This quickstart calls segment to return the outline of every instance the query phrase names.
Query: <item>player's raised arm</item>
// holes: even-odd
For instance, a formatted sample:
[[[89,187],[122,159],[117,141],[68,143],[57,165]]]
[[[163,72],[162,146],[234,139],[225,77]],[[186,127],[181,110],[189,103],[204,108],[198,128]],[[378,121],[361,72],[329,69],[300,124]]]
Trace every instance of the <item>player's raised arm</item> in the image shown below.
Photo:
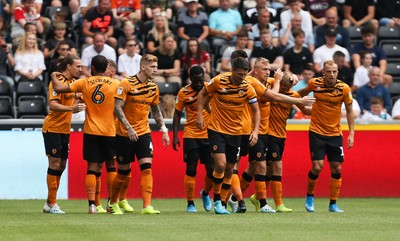
[[[53,72],[51,75],[51,79],[53,86],[54,90],[59,93],[67,93],[72,92],[68,84],[64,84],[59,80],[59,76],[62,74],[59,72]]]

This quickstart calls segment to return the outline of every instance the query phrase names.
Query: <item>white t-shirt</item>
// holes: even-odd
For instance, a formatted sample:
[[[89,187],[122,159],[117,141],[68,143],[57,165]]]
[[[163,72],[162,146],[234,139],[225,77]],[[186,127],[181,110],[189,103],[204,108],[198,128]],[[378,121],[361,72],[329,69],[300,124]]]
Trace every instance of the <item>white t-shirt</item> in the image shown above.
[[[372,68],[372,66],[368,68],[366,68],[366,67],[362,65],[356,69],[354,76],[353,85],[356,86],[361,87],[369,82],[369,78],[368,73],[370,68]]]
[[[18,72],[18,71],[22,71],[22,72],[27,74],[30,72],[34,73],[38,71],[39,70],[46,70],[45,62],[43,53],[41,51],[37,51],[33,53],[16,53],[14,59],[15,57],[15,64],[14,69],[16,72],[16,76],[15,78],[17,82],[21,76]],[[42,74],[37,77],[42,80]]]
[[[138,54],[136,54],[132,57],[129,57],[126,52],[125,54],[120,55],[118,59],[118,72],[121,73],[125,72],[128,76],[136,75],[139,72],[140,68],[140,61],[142,56]]]
[[[345,59],[348,63],[350,60],[350,55],[347,49],[344,48],[336,44],[333,48],[329,48],[325,45],[323,45],[315,50],[313,54],[313,59],[314,63],[318,63],[322,65],[325,61],[330,60],[332,60],[333,55],[336,51],[340,51],[345,54]]]
[[[108,45],[106,44],[104,44],[104,46],[103,50],[99,53],[94,50],[94,46],[93,44],[87,47],[83,50],[81,59],[82,61],[82,66],[89,67],[90,67],[91,61],[91,60],[94,56],[101,55],[102,55],[108,59],[113,59],[111,60],[116,61],[116,53],[114,49]]]
[[[395,103],[392,109],[392,115],[393,117],[400,116],[400,99],[398,99]]]
[[[379,115],[375,115],[369,111],[362,115],[361,120],[368,121],[381,121],[392,120],[390,114],[383,112],[382,111]]]
[[[302,19],[302,23],[301,27],[303,31],[308,32],[313,32],[313,29],[311,16],[309,12],[304,10],[300,10],[300,15]],[[294,15],[291,10],[285,10],[287,11],[283,11],[280,16],[281,27],[283,28],[287,28],[287,27]]]
[[[88,6],[91,0],[82,0],[78,1],[80,2],[80,8],[84,8]],[[93,6],[97,6],[98,4],[98,0],[95,0]]]
[[[357,118],[360,116],[361,110],[358,102],[354,97],[353,100],[352,105],[353,109],[354,117]],[[346,108],[344,102],[342,104],[341,111],[342,113],[341,117],[345,119],[346,117],[347,111],[346,113]]]

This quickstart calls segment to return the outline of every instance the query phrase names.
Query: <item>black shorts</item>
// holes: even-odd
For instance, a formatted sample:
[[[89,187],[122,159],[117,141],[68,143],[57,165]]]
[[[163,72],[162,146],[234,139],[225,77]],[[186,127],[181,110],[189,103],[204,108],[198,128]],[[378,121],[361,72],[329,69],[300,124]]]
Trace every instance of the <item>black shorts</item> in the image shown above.
[[[268,148],[268,142],[269,142],[267,133],[262,135],[258,135],[258,139],[257,143],[253,146],[249,148],[249,160],[250,162],[257,161],[265,161],[266,159],[266,155]]]
[[[286,138],[280,138],[273,136],[269,135],[268,138],[269,138],[267,156],[267,160],[270,161],[281,161],[283,156],[285,143]]]
[[[208,129],[208,137],[212,153],[215,154],[221,153],[225,153],[227,162],[231,163],[235,163],[238,161],[240,152],[240,147],[242,135],[234,136],[236,135],[230,135],[221,133]]]
[[[84,133],[83,148],[83,156],[85,160],[91,163],[102,163],[107,160],[112,160],[115,155],[115,137],[102,136],[87,134]]]
[[[249,154],[249,141],[250,135],[242,135],[241,137],[240,154],[238,155],[243,156],[247,156],[245,155]]]
[[[141,135],[136,142],[132,141],[127,137],[116,135],[116,150],[117,162],[120,164],[128,164],[135,161],[135,155],[138,160],[145,158],[153,158],[153,147],[151,135],[150,133],[146,133],[148,134]]]
[[[48,132],[42,132],[44,140],[45,148],[46,155],[47,155],[54,158],[61,158],[62,160],[66,160],[68,159],[69,149],[69,139],[70,135],[69,134],[65,134]]]
[[[329,162],[344,162],[343,140],[343,136],[325,136],[309,131],[309,145],[311,156],[311,160],[324,160],[326,154]]]
[[[187,138],[183,138],[183,142],[184,162],[189,162],[187,163],[196,162],[200,159],[200,163],[205,164],[213,163],[213,159],[211,153],[210,145],[209,144],[208,139]]]

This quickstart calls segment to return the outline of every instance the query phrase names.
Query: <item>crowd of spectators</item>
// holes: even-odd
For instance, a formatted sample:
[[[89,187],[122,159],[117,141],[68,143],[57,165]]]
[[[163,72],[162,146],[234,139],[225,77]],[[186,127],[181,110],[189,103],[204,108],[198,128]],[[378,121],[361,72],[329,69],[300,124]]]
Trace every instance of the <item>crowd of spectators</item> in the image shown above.
[[[0,84],[8,84],[15,92],[19,83],[25,81],[43,82],[46,88],[50,73],[57,70],[57,58],[69,54],[78,55],[82,60],[83,69],[81,77],[91,76],[89,65],[92,57],[100,54],[117,63],[115,77],[120,79],[137,73],[141,54],[152,53],[159,58],[159,68],[154,81],[158,83],[178,83],[180,87],[188,83],[188,71],[194,64],[204,67],[207,81],[217,74],[230,70],[229,54],[238,49],[246,51],[252,64],[257,57],[264,57],[270,61],[272,70],[281,69],[287,73],[296,74],[300,81],[298,85],[304,86],[311,77],[320,76],[323,62],[333,58],[339,67],[339,79],[350,85],[354,96],[360,106],[360,115],[371,112],[372,100],[377,103],[374,97],[381,99],[383,104],[383,112],[390,114],[400,92],[390,91],[393,82],[400,85],[400,73],[394,77],[387,73],[388,59],[378,37],[378,28],[387,28],[400,29],[400,1],[383,0],[176,0],[7,0],[1,0],[0,5]],[[353,27],[359,28],[361,38],[354,40],[348,30]],[[397,56],[400,65],[400,56]]]

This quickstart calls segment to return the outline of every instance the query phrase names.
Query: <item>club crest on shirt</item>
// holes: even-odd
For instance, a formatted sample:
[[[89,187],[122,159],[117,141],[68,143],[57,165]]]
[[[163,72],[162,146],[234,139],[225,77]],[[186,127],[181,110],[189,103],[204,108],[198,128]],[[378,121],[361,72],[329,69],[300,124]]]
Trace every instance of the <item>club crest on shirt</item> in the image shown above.
[[[276,158],[277,157],[277,153],[275,152],[272,153],[273,158]]]
[[[261,152],[257,152],[256,156],[257,154],[257,158],[261,158],[261,154],[262,156]]]
[[[119,86],[117,92],[118,95],[121,95],[123,92],[123,87],[121,86]]]
[[[244,91],[242,90],[240,90],[238,94],[239,94],[240,97],[244,95]]]
[[[333,94],[336,96],[340,94],[338,93],[340,93],[338,89],[334,89]]]
[[[52,94],[53,96],[57,96],[59,94],[54,90],[53,89]]]
[[[54,156],[57,152],[57,149],[52,149],[52,151],[51,151]]]
[[[118,157],[118,158],[120,162],[124,162],[123,161],[124,158],[121,156]]]
[[[217,145],[214,145],[213,148],[214,152],[215,151],[218,149]]]

